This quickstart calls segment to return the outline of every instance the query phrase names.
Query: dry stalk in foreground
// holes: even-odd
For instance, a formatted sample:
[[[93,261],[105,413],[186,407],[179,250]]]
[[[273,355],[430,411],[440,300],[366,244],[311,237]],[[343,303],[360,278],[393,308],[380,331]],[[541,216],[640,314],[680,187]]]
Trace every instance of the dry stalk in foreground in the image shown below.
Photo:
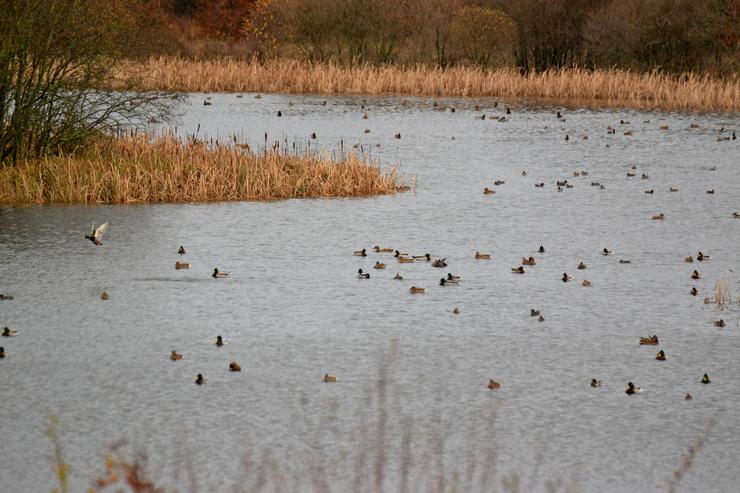
[[[469,67],[442,68],[420,65],[408,67],[363,65],[343,66],[331,63],[311,63],[289,59],[269,60],[264,62],[227,59],[195,61],[172,57],[160,57],[141,62],[129,62],[120,68],[119,77],[124,79],[133,74],[140,78],[141,89],[189,92],[255,92],[341,94],[393,94],[468,97],[540,98],[592,104],[679,110],[740,110],[740,80],[737,76],[723,80],[689,73],[679,77],[655,72],[640,74],[622,70],[562,69],[522,75],[514,68],[484,69]]]
[[[396,168],[383,172],[378,164],[351,153],[335,159],[326,154],[311,152],[295,154],[277,151],[253,152],[245,146],[207,145],[199,141],[184,142],[172,136],[149,137],[141,135],[132,135],[97,143],[75,155],[51,157],[0,168],[0,203],[19,204],[177,202],[256,200],[320,197],[344,197],[394,193],[400,187]]]

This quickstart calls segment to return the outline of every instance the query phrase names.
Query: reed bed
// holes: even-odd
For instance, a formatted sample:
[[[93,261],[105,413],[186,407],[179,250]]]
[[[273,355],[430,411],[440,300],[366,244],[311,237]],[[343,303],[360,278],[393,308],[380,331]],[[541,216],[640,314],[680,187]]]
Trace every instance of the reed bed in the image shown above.
[[[159,57],[140,62],[129,62],[121,68],[120,76],[138,74],[142,89],[187,92],[256,92],[377,95],[386,94],[464,97],[538,98],[575,103],[675,110],[697,110],[732,111],[740,109],[740,80],[737,76],[722,80],[705,75],[687,74],[678,77],[655,72],[641,74],[622,70],[562,69],[522,75],[513,68],[487,69],[468,67],[439,68],[421,65],[409,67],[368,65],[342,66],[332,63],[312,63],[288,59],[270,60],[264,62],[227,59],[197,61],[171,57]]]
[[[376,163],[352,153],[333,157],[328,154],[311,151],[292,153],[273,150],[254,152],[245,145],[211,145],[195,140],[185,142],[171,135],[152,137],[140,135],[127,136],[99,142],[77,155],[55,156],[0,168],[0,203],[18,204],[188,202],[250,200],[265,200],[318,197],[346,197],[393,193],[401,188],[396,167],[385,171]]]

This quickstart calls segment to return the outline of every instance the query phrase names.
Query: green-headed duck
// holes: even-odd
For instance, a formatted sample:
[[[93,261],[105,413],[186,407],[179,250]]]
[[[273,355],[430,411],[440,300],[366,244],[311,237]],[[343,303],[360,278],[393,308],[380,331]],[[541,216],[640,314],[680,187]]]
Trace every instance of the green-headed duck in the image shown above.
[[[358,269],[358,273],[357,277],[360,279],[368,279],[370,278],[370,274],[368,273],[364,273],[362,269]]]
[[[218,268],[214,268],[212,275],[213,278],[224,278],[229,276],[230,274],[231,273],[220,271],[219,272]]]
[[[629,395],[637,394],[642,392],[642,388],[634,386],[633,382],[628,382],[628,386],[625,392]]]
[[[183,246],[180,246],[177,253],[180,255],[182,255],[186,254],[186,251]]]
[[[366,257],[367,255],[366,249],[363,248],[362,250],[354,251],[354,255],[357,256]]]
[[[520,274],[524,274],[525,272],[525,271],[523,266],[519,266],[517,267],[512,267],[511,270],[512,273]]]
[[[18,335],[18,332],[15,330],[11,330],[8,326],[4,327],[2,334],[3,337],[13,337]]]
[[[196,377],[195,382],[197,385],[201,385],[205,384],[207,380],[206,379],[201,373],[198,373]]]
[[[664,361],[666,360],[666,356],[663,350],[660,350],[656,355],[656,360],[660,361]]]
[[[217,347],[221,347],[225,345],[226,343],[223,339],[221,335],[218,335],[216,338],[215,344]]]
[[[440,279],[440,284],[441,286],[452,285],[458,285],[460,281],[448,279],[443,277],[443,278]]]

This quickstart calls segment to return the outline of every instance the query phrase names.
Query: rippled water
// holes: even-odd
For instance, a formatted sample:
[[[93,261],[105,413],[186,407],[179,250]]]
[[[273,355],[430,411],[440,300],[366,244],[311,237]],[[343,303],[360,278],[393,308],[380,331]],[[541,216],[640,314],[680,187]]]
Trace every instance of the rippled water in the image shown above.
[[[563,110],[566,123],[557,121],[554,108],[515,104],[507,123],[492,121],[491,101],[435,100],[458,111],[436,111],[429,99],[213,95],[213,106],[202,106],[203,95],[193,95],[178,130],[220,139],[236,134],[256,145],[279,138],[331,149],[362,143],[362,150],[416,178],[417,193],[359,199],[135,206],[0,208],[0,291],[16,297],[0,303],[0,325],[18,329],[20,336],[0,340],[9,355],[0,362],[0,436],[2,440],[1,491],[48,491],[52,485],[51,446],[43,434],[48,415],[59,415],[74,489],[81,492],[100,471],[106,449],[124,438],[129,451],[146,450],[154,475],[168,485],[189,485],[192,468],[200,491],[230,491],[234,484],[255,485],[263,474],[281,490],[321,489],[324,478],[334,491],[374,490],[376,465],[382,458],[385,486],[394,492],[408,468],[411,490],[430,491],[443,467],[447,487],[487,491],[517,482],[522,490],[649,491],[665,489],[687,448],[701,437],[704,445],[680,484],[686,491],[733,491],[740,477],[739,305],[723,309],[701,303],[729,268],[738,273],[740,224],[730,213],[740,210],[740,141],[716,142],[720,127],[740,129],[738,114],[683,114],[610,110]],[[448,269],[433,269],[428,263],[397,264],[388,253],[355,258],[351,252],[378,244],[448,259]],[[92,220],[113,223],[100,248],[81,238]],[[657,334],[669,360],[655,362],[656,347],[638,346],[638,337]],[[522,276],[509,269],[530,254],[539,262]],[[449,271],[463,277],[460,287],[440,287],[437,280]],[[682,259],[700,250],[713,256],[710,262],[687,264]],[[593,282],[592,288],[559,281],[563,272]],[[623,393],[628,380],[646,389],[639,397]],[[232,272],[229,279],[211,279],[213,267]],[[493,261],[473,260],[476,249],[494,254]],[[557,193],[555,180],[567,179],[574,187]],[[218,333],[231,343],[220,349],[211,344]],[[186,355],[183,362],[168,361],[172,348]],[[336,385],[320,382],[325,371],[338,376]],[[176,259],[191,262],[190,270],[173,270]],[[503,383],[497,392],[485,388],[490,377]],[[225,371],[231,360],[241,363],[241,374]],[[206,386],[192,385],[198,371],[209,379]],[[737,274],[728,272],[732,290],[740,294]],[[426,295],[409,295],[410,285],[426,287]],[[543,324],[528,315],[531,307],[542,310]],[[356,279],[357,268],[372,272],[369,281]],[[389,264],[385,272],[371,269],[377,259]],[[604,381],[598,390],[588,386],[592,376]],[[714,379],[710,386],[699,384],[705,371]],[[695,282],[688,277],[695,267],[704,276]],[[181,243],[189,252],[182,260],[175,252]],[[666,221],[650,220],[655,212],[665,212]],[[712,325],[720,317],[728,323],[723,330]],[[612,257],[598,254],[605,246],[615,251]],[[482,195],[485,186],[497,189],[495,195]],[[638,177],[625,177],[634,163]]]

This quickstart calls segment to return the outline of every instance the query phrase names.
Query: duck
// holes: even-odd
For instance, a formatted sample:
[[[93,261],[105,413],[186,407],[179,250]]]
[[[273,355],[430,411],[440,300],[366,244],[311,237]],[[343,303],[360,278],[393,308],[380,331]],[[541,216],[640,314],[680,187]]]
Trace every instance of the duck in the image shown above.
[[[631,260],[621,259],[619,261],[620,264],[630,264],[631,262]]]
[[[229,365],[228,370],[234,372],[239,372],[242,370],[241,369],[240,365],[236,362],[231,362]]]
[[[358,250],[353,252],[354,256],[357,256],[366,257],[367,255],[366,249],[363,248],[362,250]]]
[[[487,187],[485,187],[483,191],[484,196],[485,195],[490,194],[495,194],[495,191],[490,189]]]
[[[424,294],[425,292],[425,288],[418,287],[414,286],[412,286],[409,291],[410,291],[411,294]]]
[[[395,250],[394,255],[394,257],[400,257],[407,256],[410,254],[403,252],[398,251],[400,250]]]
[[[189,263],[185,262],[176,261],[176,262],[175,266],[176,270],[185,269],[189,269],[190,265]]]
[[[695,128],[699,128],[699,124],[697,123],[691,123],[690,126],[690,128],[695,129]]]
[[[644,193],[647,194],[654,194],[654,189],[649,189],[651,190],[645,190]]]
[[[691,275],[691,278],[695,280],[701,278],[701,274],[696,270],[694,270]]]
[[[714,325],[721,328],[725,327],[725,321],[722,319],[714,321]]]
[[[524,170],[521,172],[521,176],[527,176],[527,172],[528,171]]]
[[[482,253],[478,251],[476,251],[474,259],[491,259],[491,255],[487,253]]]
[[[684,400],[689,401],[693,400],[693,398],[690,393],[687,393],[684,398]]]
[[[201,385],[205,384],[207,380],[206,379],[201,373],[198,373],[196,377],[195,382],[197,385]]]
[[[626,390],[626,394],[631,395],[639,393],[642,393],[642,389],[639,387],[634,386],[633,382],[628,382],[628,386]]]
[[[323,377],[322,381],[326,383],[335,383],[337,382],[337,378],[336,376],[325,373],[324,377]]]
[[[100,299],[103,300],[108,300],[109,298],[109,294],[105,291],[103,291],[100,296]]]
[[[398,256],[397,259],[399,263],[414,263],[415,261],[415,259],[409,257],[403,256]]]
[[[505,181],[503,180],[496,180],[494,183],[494,185],[499,186],[505,184]]]
[[[539,182],[541,183],[536,183],[534,184],[535,188],[544,188],[545,185],[544,182]]]
[[[567,185],[568,181],[566,180],[562,180],[564,181],[556,181],[556,185],[559,187],[561,187]]]
[[[601,381],[594,378],[593,377],[590,383],[591,387],[596,388],[601,387]]]
[[[626,175],[628,177],[632,177],[636,176],[636,174],[631,172],[627,172]]]
[[[540,315],[540,310],[537,310],[533,308],[531,308],[529,314],[530,312],[530,316],[535,317]]]
[[[186,254],[186,251],[183,246],[180,246],[177,252],[179,255],[183,255]]]
[[[95,228],[94,223],[92,223],[90,235],[85,235],[85,239],[89,240],[97,246],[103,245],[101,240],[104,233],[106,232],[110,225],[110,221],[108,221]]]
[[[629,121],[621,120],[620,119],[620,124],[630,124],[630,122]]]
[[[664,220],[665,218],[665,217],[664,213],[656,213],[658,214],[654,214],[652,217],[653,220]]]
[[[567,273],[563,273],[561,279],[563,282],[567,282],[573,279],[573,278],[567,275]]]
[[[448,279],[443,277],[443,278],[440,279],[440,284],[441,286],[452,285],[458,285],[459,283],[459,281],[452,279]]]
[[[437,259],[432,262],[432,267],[442,268],[447,266],[446,261],[445,263],[446,258],[441,258],[443,259]]]
[[[587,280],[584,279],[581,284],[581,286],[586,287],[591,287],[592,285],[591,281]]]
[[[6,357],[6,353],[4,349],[4,347],[0,346],[0,358],[4,358]]]
[[[667,359],[663,350],[660,350],[656,355],[656,360],[660,361],[664,361]]]
[[[401,133],[396,133],[394,137],[397,139],[401,139]]]
[[[646,180],[644,179],[649,179],[649,176],[646,174],[642,174],[641,177],[641,179]]]
[[[382,263],[378,261],[377,260],[373,268],[379,270],[385,269],[386,267],[385,263]]]
[[[203,101],[203,105],[206,106],[212,105],[212,102],[206,99],[206,100]]]
[[[667,125],[662,125],[658,128],[661,130],[668,130],[669,128],[669,126]]]
[[[225,342],[221,335],[218,335],[214,343],[217,347],[221,347],[225,345],[227,343]]]
[[[545,320],[545,319],[541,314],[538,318],[539,323],[540,322],[544,322]]]
[[[277,113],[277,117],[282,117],[282,112],[279,110]]]
[[[580,172],[578,171],[574,171],[573,174],[574,177],[578,177],[580,176]]]
[[[362,269],[358,269],[358,276],[357,274],[358,279],[368,279],[370,278],[370,274],[368,273],[364,273]]]
[[[607,248],[603,248],[602,253],[603,256],[608,256],[613,254],[613,251],[612,251]]]
[[[459,281],[462,278],[459,276],[451,274],[453,273],[448,273],[447,278],[449,280]]]
[[[689,263],[693,263],[693,257],[691,256],[687,256],[686,258],[685,256],[684,262]]]
[[[714,194],[715,192],[715,190],[713,189],[709,189],[711,190],[708,190],[707,189],[706,194]]]
[[[519,266],[517,267],[512,267],[511,270],[512,273],[520,274],[524,274],[525,272],[525,271],[523,266]]]
[[[313,140],[317,139],[317,135],[314,131],[311,135],[311,139],[315,139]]]
[[[580,261],[577,267],[577,269],[582,270],[586,269],[587,267],[584,262]]]
[[[544,246],[540,245],[538,249],[538,253],[545,253],[545,249]]]
[[[220,271],[219,272],[218,268],[214,268],[212,275],[213,278],[224,278],[229,276],[230,274],[231,273]]]
[[[431,257],[429,253],[427,253],[423,255],[413,256],[411,257],[416,260],[420,260],[431,261]]]
[[[395,251],[391,248],[387,247],[381,247],[377,245],[373,247],[373,250],[377,253],[392,253]]]
[[[673,187],[669,187],[669,192],[677,192],[678,190],[678,188]]]
[[[567,133],[564,140],[566,141],[569,141],[569,136]]]
[[[656,334],[648,337],[641,337],[640,340],[640,345],[657,345],[659,344],[659,340]]]
[[[626,136],[630,136],[634,135],[634,132],[630,130],[628,130],[624,132],[625,137]]]
[[[13,337],[18,335],[18,331],[14,330],[12,330],[8,327],[7,326],[3,328],[2,336],[5,337]]]
[[[502,385],[498,382],[492,379],[489,379],[489,381],[487,385],[487,388],[492,390],[499,389],[501,386]]]
[[[709,378],[707,373],[705,373],[702,378],[701,383],[706,384],[712,383],[711,382],[710,378]]]
[[[711,260],[711,257],[709,255],[705,255],[700,251],[699,251],[696,258],[697,258],[698,261],[706,261]]]
[[[690,294],[697,297],[698,291],[696,287],[692,287],[690,291]]]
[[[9,295],[7,295],[0,293],[0,300],[12,300],[14,299],[13,296]]]
[[[174,350],[173,349],[170,355],[170,360],[175,361],[181,360],[183,359],[183,355],[179,353],[178,353]]]
[[[455,307],[452,312],[453,314],[458,315],[460,312],[459,308]]]
[[[536,265],[536,260],[531,256],[527,258],[522,258],[522,265],[532,266]]]
[[[400,273],[396,273],[393,279],[396,280],[403,280],[403,276],[400,275]]]
[[[611,135],[615,135],[616,133],[616,129],[610,126],[608,126],[607,129],[607,134]]]
[[[740,218],[740,212],[733,212],[732,215],[733,218]]]

